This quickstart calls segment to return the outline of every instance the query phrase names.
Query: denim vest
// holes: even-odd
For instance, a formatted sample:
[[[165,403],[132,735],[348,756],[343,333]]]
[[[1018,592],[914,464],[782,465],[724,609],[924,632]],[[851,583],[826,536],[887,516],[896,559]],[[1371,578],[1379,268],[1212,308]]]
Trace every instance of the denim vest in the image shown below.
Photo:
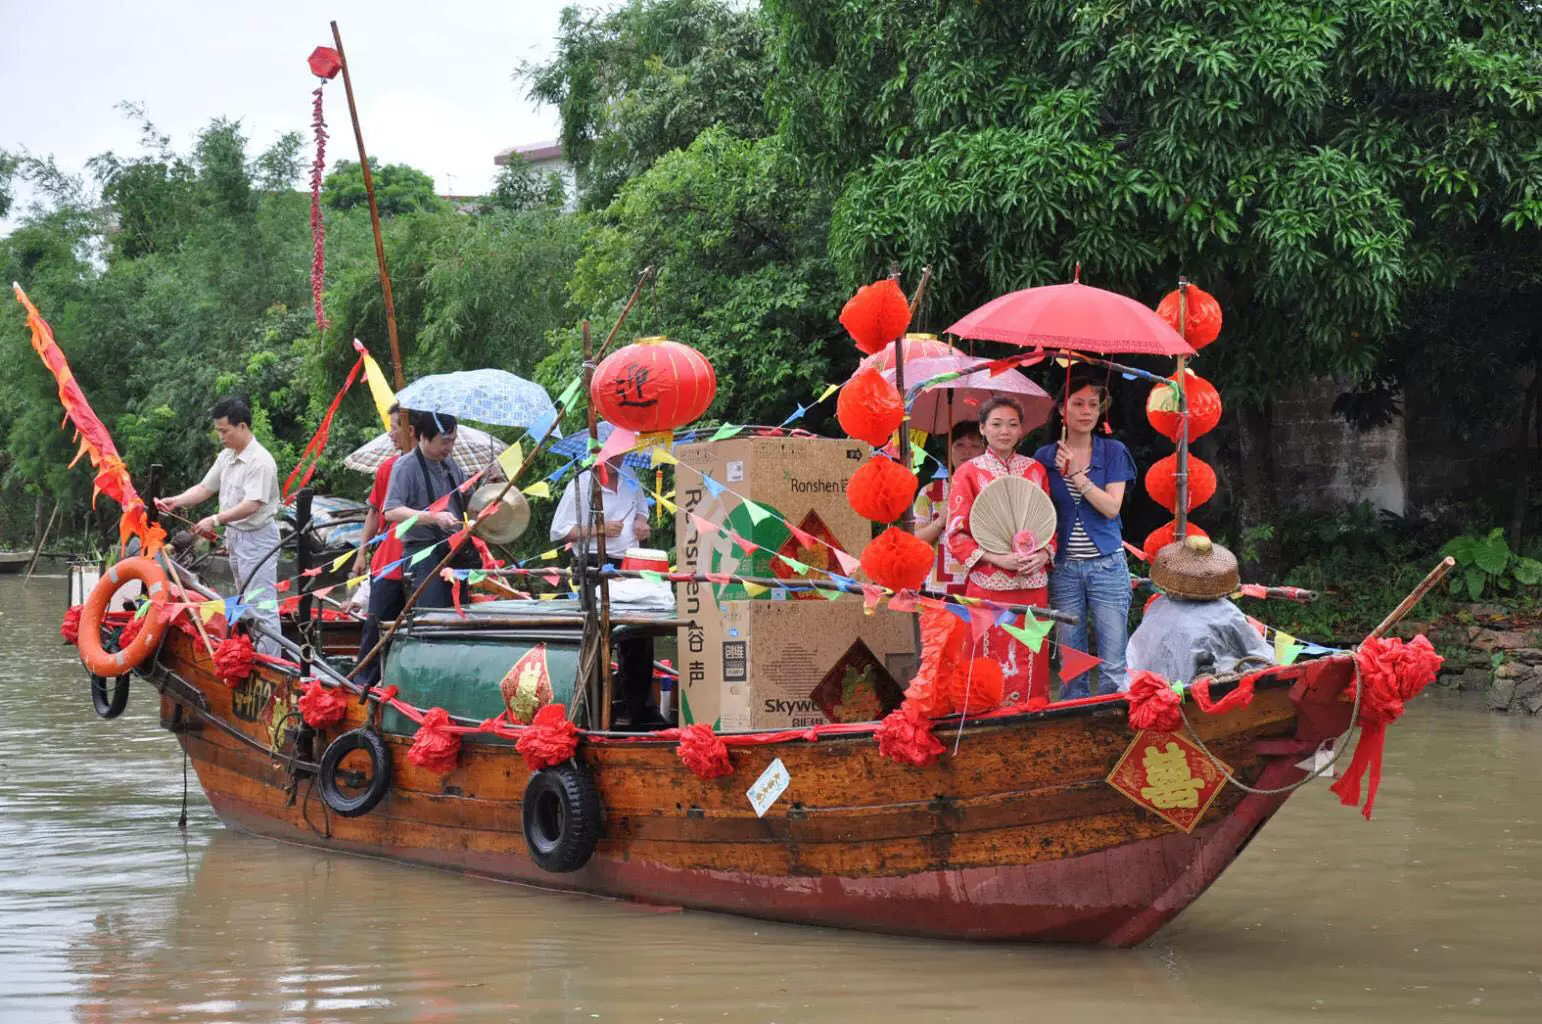
[[[1050,444],[1039,448],[1033,457],[1048,470],[1050,493],[1057,512],[1058,561],[1063,561],[1067,556],[1070,533],[1075,522],[1080,520],[1088,537],[1104,556],[1119,551],[1123,543],[1121,518],[1117,516],[1111,519],[1102,515],[1085,498],[1080,502],[1075,501],[1067,483],[1055,466],[1056,445]],[[1101,488],[1113,483],[1133,481],[1136,477],[1135,464],[1126,446],[1115,440],[1094,434],[1088,475],[1092,483]]]

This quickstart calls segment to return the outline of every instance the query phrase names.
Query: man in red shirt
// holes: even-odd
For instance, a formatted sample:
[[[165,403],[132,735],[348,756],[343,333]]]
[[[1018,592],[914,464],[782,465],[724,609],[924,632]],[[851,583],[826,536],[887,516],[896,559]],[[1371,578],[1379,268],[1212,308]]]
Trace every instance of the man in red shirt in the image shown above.
[[[367,563],[371,579],[367,615],[362,632],[359,655],[361,659],[376,645],[380,637],[380,621],[396,619],[405,605],[407,593],[402,566],[397,564],[387,572],[382,571],[403,559],[403,541],[397,537],[395,527],[383,519],[384,507],[392,469],[401,455],[397,454],[387,459],[377,468],[369,497],[362,542],[352,570],[352,576],[363,575]],[[391,435],[400,453],[412,451],[417,439],[406,415],[400,415],[393,406]],[[382,658],[376,658],[360,672],[357,681],[366,686],[372,686],[379,681]],[[370,541],[383,529],[386,535],[374,548],[373,558],[369,557]]]

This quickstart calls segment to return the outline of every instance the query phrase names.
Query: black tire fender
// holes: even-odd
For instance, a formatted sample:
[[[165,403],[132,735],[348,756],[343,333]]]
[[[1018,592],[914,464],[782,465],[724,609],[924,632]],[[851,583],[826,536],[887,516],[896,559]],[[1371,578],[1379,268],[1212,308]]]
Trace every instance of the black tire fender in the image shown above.
[[[597,791],[589,772],[573,759],[532,774],[525,790],[522,807],[523,831],[529,855],[537,866],[548,872],[560,874],[576,871],[587,863],[595,851],[600,834],[601,808]]]
[[[121,715],[126,706],[129,694],[130,678],[126,675],[113,678],[110,696],[108,688],[109,680],[93,674],[90,678],[90,688],[93,708],[102,719],[113,719]]]
[[[343,817],[357,817],[368,813],[379,803],[389,789],[391,777],[391,757],[386,743],[378,733],[368,728],[358,728],[341,734],[328,745],[317,767],[317,780],[323,800],[331,811]],[[369,755],[371,776],[368,785],[363,792],[353,796],[345,795],[338,785],[339,768],[344,757],[355,750],[363,750]]]

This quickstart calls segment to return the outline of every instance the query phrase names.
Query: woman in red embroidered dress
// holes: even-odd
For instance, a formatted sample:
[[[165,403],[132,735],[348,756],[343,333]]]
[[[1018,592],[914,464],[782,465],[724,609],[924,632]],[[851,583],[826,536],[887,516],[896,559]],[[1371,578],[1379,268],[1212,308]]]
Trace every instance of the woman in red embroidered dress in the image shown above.
[[[1003,476],[1021,476],[1049,491],[1048,474],[1040,463],[1016,450],[1024,434],[1022,409],[1011,399],[995,398],[982,405],[980,426],[989,450],[959,467],[950,488],[947,534],[949,551],[968,571],[965,595],[1003,602],[1046,607],[1049,566],[1054,556],[1054,544],[1028,554],[986,552],[973,537],[968,520],[974,501],[987,484]],[[997,661],[1002,667],[1006,693],[1019,702],[1047,703],[1049,695],[1049,653],[1047,644],[1036,654],[995,625],[986,632],[980,653]]]

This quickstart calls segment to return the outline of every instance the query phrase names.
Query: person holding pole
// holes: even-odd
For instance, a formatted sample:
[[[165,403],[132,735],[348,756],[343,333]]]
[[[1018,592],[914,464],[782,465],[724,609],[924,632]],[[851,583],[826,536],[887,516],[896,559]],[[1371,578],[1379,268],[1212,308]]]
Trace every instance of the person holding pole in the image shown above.
[[[210,412],[223,449],[201,482],[174,496],[155,500],[158,508],[165,512],[192,507],[218,495],[218,511],[198,521],[194,532],[212,538],[220,526],[227,527],[224,539],[240,603],[246,607],[245,614],[264,628],[253,646],[263,654],[278,655],[281,629],[277,608],[276,575],[281,537],[275,519],[280,500],[276,463],[269,452],[256,440],[251,427],[252,415],[246,401],[229,396],[217,402]]]
[[[450,584],[435,572],[445,550],[441,549],[412,560],[426,550],[444,544],[462,525],[466,511],[464,495],[459,492],[464,478],[449,457],[456,441],[458,422],[453,415],[415,410],[409,419],[418,444],[412,451],[398,459],[391,471],[382,518],[393,527],[411,521],[402,541],[408,594],[422,590],[416,604],[425,608],[451,607],[455,598]],[[475,556],[468,541],[466,548]]]
[[[395,534],[395,528],[385,523],[384,514],[392,470],[403,454],[411,453],[416,448],[416,436],[407,416],[398,414],[398,408],[394,406],[390,410],[392,427],[391,436],[399,452],[385,459],[377,469],[368,499],[368,510],[363,529],[363,538],[350,575],[356,577],[369,572],[366,619],[361,632],[360,659],[373,649],[380,638],[380,621],[395,619],[402,611],[408,594],[401,562],[404,557],[403,543]],[[379,680],[381,659],[372,659],[355,678],[364,685],[372,686]],[[383,534],[371,557],[370,546],[376,535]]]

